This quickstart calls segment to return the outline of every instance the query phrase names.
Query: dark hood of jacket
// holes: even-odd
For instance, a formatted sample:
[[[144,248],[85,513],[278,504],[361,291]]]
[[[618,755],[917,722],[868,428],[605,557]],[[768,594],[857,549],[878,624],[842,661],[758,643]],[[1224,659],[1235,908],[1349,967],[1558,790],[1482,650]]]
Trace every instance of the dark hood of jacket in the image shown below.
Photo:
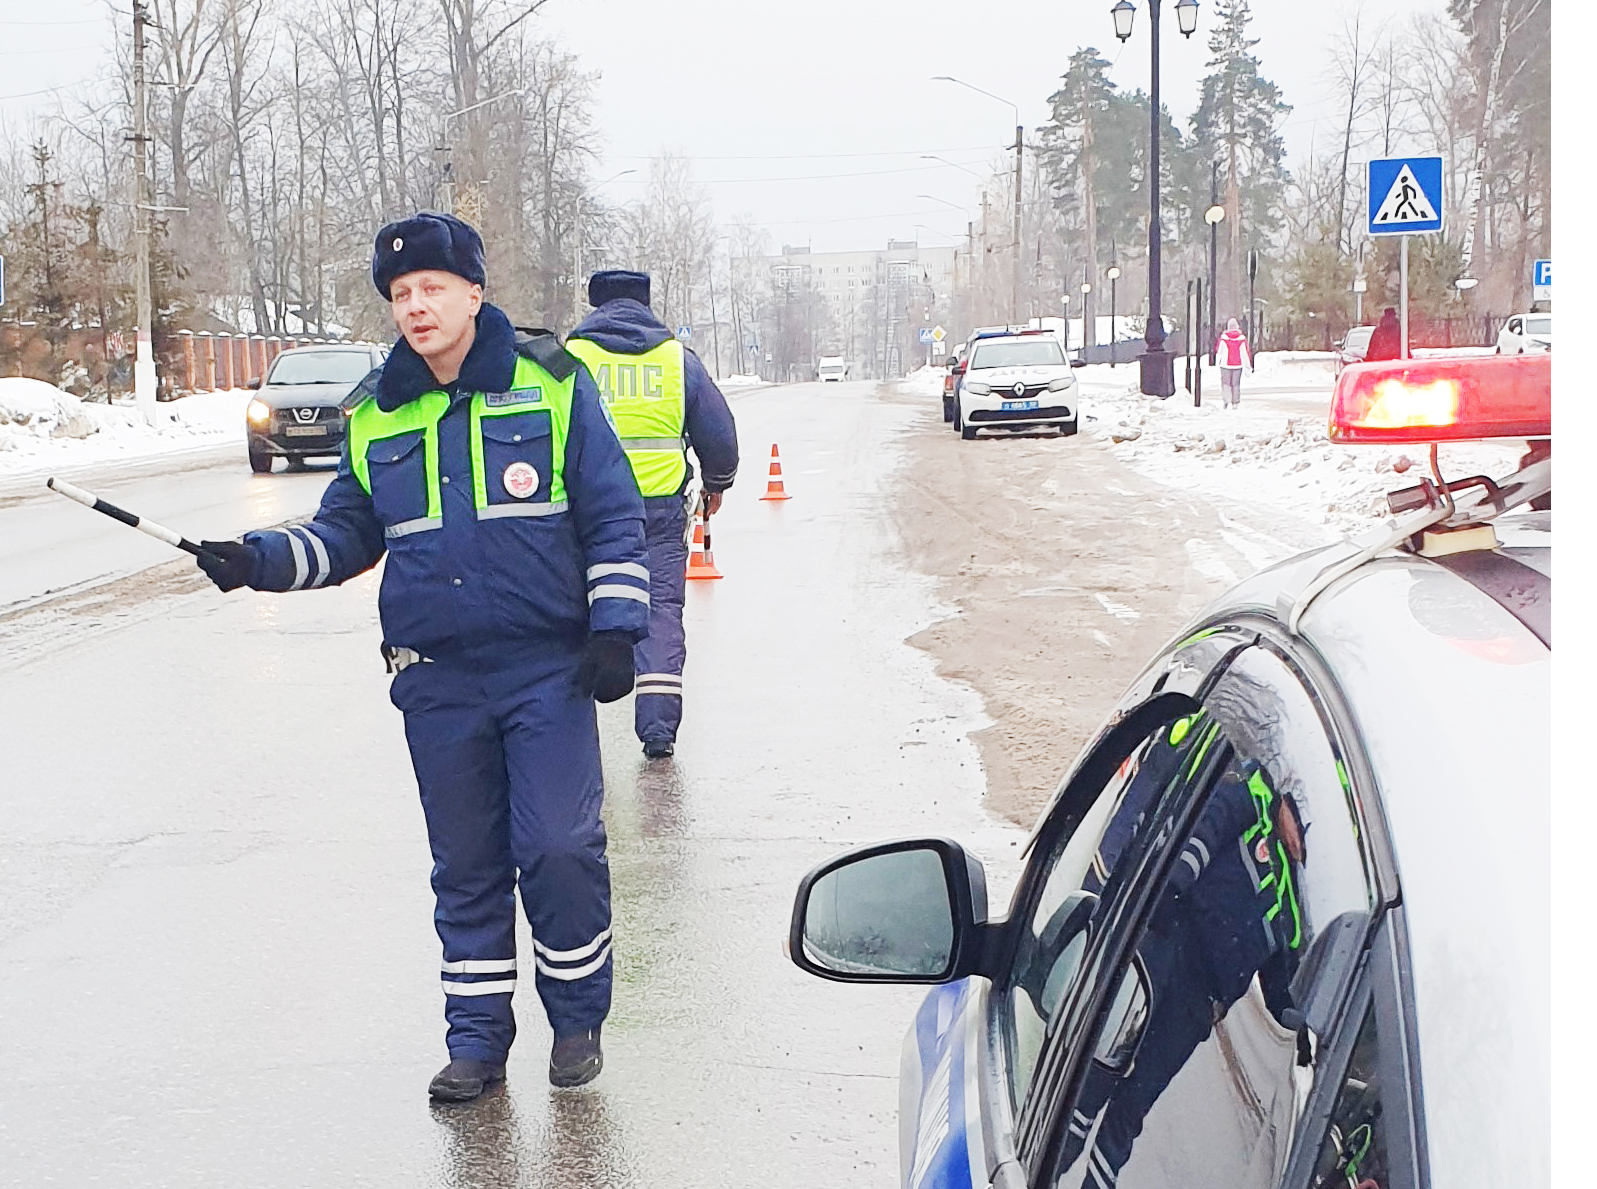
[[[455,392],[468,393],[474,392],[495,393],[508,391],[513,383],[516,353],[514,328],[505,314],[492,304],[483,303],[476,318],[476,337],[462,365],[460,375],[452,388]],[[377,390],[377,406],[385,412],[392,412],[404,404],[440,386],[426,363],[401,336],[382,368]]]
[[[648,306],[629,298],[609,300],[591,312],[568,336],[589,339],[608,351],[629,354],[641,354],[675,337]]]

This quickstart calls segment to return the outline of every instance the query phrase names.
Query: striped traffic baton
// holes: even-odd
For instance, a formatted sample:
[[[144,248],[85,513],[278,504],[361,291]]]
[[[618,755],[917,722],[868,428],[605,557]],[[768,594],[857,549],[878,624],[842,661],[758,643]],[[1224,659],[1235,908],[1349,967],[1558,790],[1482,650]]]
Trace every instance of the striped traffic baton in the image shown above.
[[[91,493],[68,482],[51,477],[47,481],[47,485],[51,490],[161,541],[198,557],[216,557],[214,554],[166,527],[128,512],[95,496]]]

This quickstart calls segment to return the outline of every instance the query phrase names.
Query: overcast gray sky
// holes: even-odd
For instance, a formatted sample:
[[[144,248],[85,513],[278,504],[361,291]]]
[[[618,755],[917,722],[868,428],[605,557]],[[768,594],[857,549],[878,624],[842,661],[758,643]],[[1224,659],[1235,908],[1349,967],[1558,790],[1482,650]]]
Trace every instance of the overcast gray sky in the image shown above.
[[[982,173],[1012,139],[1014,112],[1009,106],[931,77],[949,74],[1013,102],[1028,129],[1040,123],[1070,53],[1091,44],[1115,64],[1110,76],[1123,89],[1147,87],[1149,51],[1147,5],[1140,2],[1136,30],[1124,47],[1113,36],[1108,0],[1014,0],[1000,4],[950,0],[817,0],[781,6],[710,0],[551,0],[537,19],[601,76],[597,112],[604,154],[598,179],[632,167],[639,172],[607,184],[604,194],[614,203],[642,193],[649,158],[667,150],[690,157],[722,221],[744,214],[765,226],[774,245],[808,243],[817,250],[876,247],[893,237],[952,244],[969,216],[921,195],[969,209],[978,202],[976,178],[919,156],[931,152]],[[109,48],[116,36],[129,37],[130,20],[119,3],[114,24],[104,0],[0,0],[0,118],[9,124],[56,103],[56,91],[109,71]],[[1263,70],[1295,108],[1284,126],[1292,161],[1305,156],[1317,125],[1336,121],[1326,73],[1328,44],[1355,0],[1254,0],[1254,29]],[[1199,30],[1189,41],[1176,32],[1171,0],[1164,0],[1163,96],[1180,124],[1190,115],[1204,68],[1214,3],[1200,7]],[[1415,12],[1441,10],[1444,0],[1369,0],[1366,17],[1402,22]]]

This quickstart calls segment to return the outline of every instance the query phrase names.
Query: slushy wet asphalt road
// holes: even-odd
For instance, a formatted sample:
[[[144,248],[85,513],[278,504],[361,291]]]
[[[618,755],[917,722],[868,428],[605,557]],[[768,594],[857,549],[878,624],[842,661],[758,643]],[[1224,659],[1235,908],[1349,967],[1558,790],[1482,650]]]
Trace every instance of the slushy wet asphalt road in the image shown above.
[[[549,1035],[531,987],[517,997],[520,1032],[504,1089],[469,1107],[430,1108],[425,1083],[445,1059],[426,841],[400,725],[378,656],[374,574],[327,592],[221,595],[182,576],[106,588],[129,605],[113,630],[73,632],[69,616],[34,627],[30,647],[0,659],[0,1065],[0,1184],[24,1186],[792,1186],[897,1184],[897,1055],[918,991],[843,987],[802,976],[781,954],[793,890],[810,865],[852,844],[923,832],[957,836],[990,862],[998,911],[1023,835],[982,813],[980,764],[966,733],[981,720],[974,694],[934,677],[930,658],[902,641],[938,616],[929,581],[905,569],[887,507],[907,428],[931,413],[854,383],[763,389],[734,401],[744,458],[739,484],[712,526],[716,561],[727,577],[689,589],[686,717],[675,761],[645,762],[631,731],[631,700],[601,708],[617,939],[615,1009],[605,1029],[606,1071],[587,1089],[555,1092],[545,1082]],[[270,521],[289,487],[308,512],[322,484],[305,476],[242,477],[228,532]],[[771,443],[780,444],[791,502],[760,503]],[[134,535],[108,521],[85,532]]]

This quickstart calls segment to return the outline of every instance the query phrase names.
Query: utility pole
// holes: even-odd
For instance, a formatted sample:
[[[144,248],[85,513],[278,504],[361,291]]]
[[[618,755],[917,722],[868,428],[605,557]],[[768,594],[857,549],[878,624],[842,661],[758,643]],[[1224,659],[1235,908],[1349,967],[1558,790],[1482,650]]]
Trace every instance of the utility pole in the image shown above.
[[[50,185],[47,174],[47,168],[51,155],[46,144],[42,140],[33,146],[33,155],[39,169],[39,181],[25,188],[34,194],[38,204],[43,237],[42,242],[46,298],[53,302],[55,295],[52,262],[53,255],[49,221],[49,195]]]
[[[150,22],[143,0],[134,0],[133,11],[134,46],[134,129],[132,139],[136,161],[134,176],[134,223],[136,250],[136,290],[137,318],[134,384],[136,405],[150,424],[154,425],[157,377],[153,353],[151,331],[152,320],[150,266],[151,246],[150,199],[148,169],[145,61],[145,25]]]
[[[1013,227],[1013,257],[1011,323],[1017,325],[1020,321],[1021,233],[1023,144],[1023,126],[1017,124],[1015,131],[1015,173]]]

